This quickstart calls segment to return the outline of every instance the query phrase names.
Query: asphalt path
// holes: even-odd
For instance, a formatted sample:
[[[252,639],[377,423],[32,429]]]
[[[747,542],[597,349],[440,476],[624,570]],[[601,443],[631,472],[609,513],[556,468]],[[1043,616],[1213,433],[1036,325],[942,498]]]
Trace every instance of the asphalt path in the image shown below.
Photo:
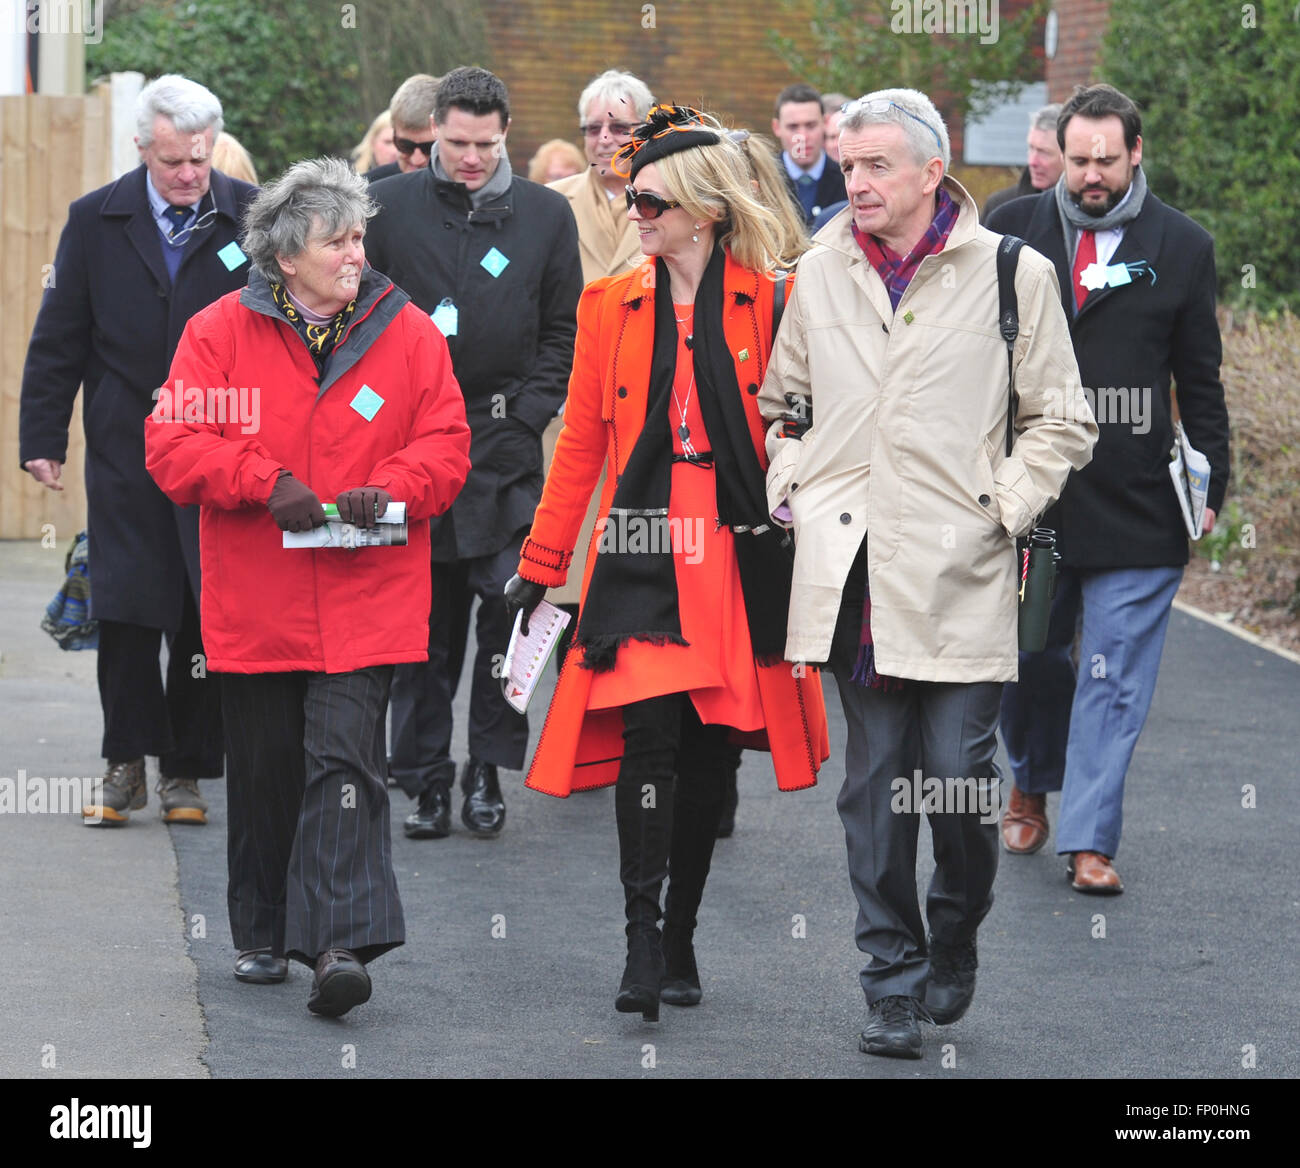
[[[1128,889],[1120,898],[1087,898],[1069,889],[1061,856],[1002,857],[994,908],[981,930],[978,991],[968,1015],[953,1027],[927,1029],[923,1061],[892,1061],[859,1054],[856,1039],[866,1017],[836,794],[843,777],[844,726],[833,682],[827,679],[832,753],[815,790],[779,794],[766,755],[745,753],[736,835],[718,844],[696,938],[705,1001],[691,1010],[663,1006],[658,1024],[612,1010],[624,949],[611,790],[558,800],[523,789],[521,774],[506,775],[507,828],[497,841],[477,841],[459,828],[445,841],[408,841],[400,829],[410,801],[391,790],[395,862],[409,940],[371,965],[373,1000],[335,1021],[305,1011],[311,971],[296,964],[283,986],[249,987],[234,981],[225,899],[225,813],[222,783],[205,783],[210,826],[162,828],[154,801],[124,829],[88,831],[75,816],[0,816],[0,863],[6,876],[0,943],[21,948],[30,977],[0,984],[0,1017],[22,1041],[0,1047],[0,1074],[27,1076],[490,1077],[1205,1078],[1247,1080],[1300,1075],[1295,1029],[1300,993],[1294,967],[1300,920],[1293,834],[1300,815],[1297,754],[1300,666],[1179,610],[1173,615],[1156,700],[1129,773],[1123,848],[1115,861]],[[92,658],[37,646],[28,633],[51,589],[33,545],[0,544],[0,697],[4,698],[0,775],[47,765],[97,774],[99,722]],[[928,829],[923,823],[918,887],[929,879]],[[458,745],[462,759],[466,688],[457,702]],[[59,1047],[57,1066],[42,1066],[42,1047]]]

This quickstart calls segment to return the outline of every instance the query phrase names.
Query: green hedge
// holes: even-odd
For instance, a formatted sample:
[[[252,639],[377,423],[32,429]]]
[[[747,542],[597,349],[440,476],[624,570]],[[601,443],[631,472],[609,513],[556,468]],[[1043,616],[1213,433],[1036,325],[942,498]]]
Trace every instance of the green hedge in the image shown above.
[[[1143,162],[1152,190],[1163,200],[1192,217],[1215,236],[1221,295],[1230,304],[1272,311],[1286,305],[1300,310],[1300,266],[1294,252],[1300,213],[1300,39],[1294,0],[1266,0],[1253,4],[1228,3],[1223,0],[1111,0],[1109,26],[1097,75],[1131,96],[1143,110]]]
[[[293,0],[264,5],[254,0],[141,0],[118,4],[108,12],[102,43],[86,46],[87,78],[135,69],[150,79],[167,72],[181,73],[209,87],[223,102],[226,128],[246,146],[262,178],[272,178],[299,158],[328,154],[346,157],[401,81],[413,72],[442,73],[457,64],[483,62],[483,26],[468,0],[363,0],[354,4]]]

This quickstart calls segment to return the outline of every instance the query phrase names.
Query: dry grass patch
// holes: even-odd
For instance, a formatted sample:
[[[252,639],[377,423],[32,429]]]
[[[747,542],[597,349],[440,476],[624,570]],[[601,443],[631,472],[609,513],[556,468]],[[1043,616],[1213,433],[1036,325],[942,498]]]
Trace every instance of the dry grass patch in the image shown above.
[[[1231,621],[1284,647],[1300,653],[1300,376],[1300,319],[1288,311],[1270,320],[1254,314],[1242,317],[1226,312],[1220,314],[1224,346],[1222,373],[1231,425],[1233,473],[1228,495],[1214,532],[1197,543],[1179,595],[1180,599]]]

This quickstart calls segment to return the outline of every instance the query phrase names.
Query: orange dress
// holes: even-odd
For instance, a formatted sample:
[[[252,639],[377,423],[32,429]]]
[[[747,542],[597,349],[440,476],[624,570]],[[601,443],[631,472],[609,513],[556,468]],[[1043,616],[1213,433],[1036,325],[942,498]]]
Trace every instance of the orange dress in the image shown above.
[[[593,674],[587,709],[615,708],[652,697],[687,691],[703,724],[725,724],[741,731],[758,731],[764,727],[764,717],[734,546],[734,532],[717,524],[716,469],[674,462],[668,507],[683,645],[631,640],[619,646],[614,669]],[[683,408],[690,443],[697,454],[710,450],[694,376],[693,353],[685,344],[686,329],[680,322],[691,320],[692,305],[674,305],[679,324],[676,372],[668,408],[674,455],[685,453],[680,430]]]
[[[614,669],[601,675],[578,665],[579,650],[566,657],[529,769],[526,786],[558,797],[616,783],[624,747],[622,706],[639,697],[686,691],[707,720],[735,727],[733,743],[771,752],[777,787],[788,792],[811,786],[830,749],[821,681],[816,670],[783,662],[754,662],[748,630],[741,602],[733,534],[716,530],[715,471],[679,463],[672,466],[669,510],[678,517],[704,520],[690,529],[691,543],[676,560],[681,626],[687,646],[655,646],[633,641],[619,648]],[[646,420],[654,342],[656,265],[649,257],[640,268],[589,284],[580,300],[574,358],[563,428],[518,569],[521,578],[553,588],[566,582],[579,530],[603,465],[609,467],[599,506],[604,517]],[[768,426],[756,404],[773,333],[773,283],[739,264],[728,254],[723,279],[722,326],[754,451],[761,467],[767,467],[764,438]],[[702,418],[686,403],[691,365],[679,345],[677,370],[688,370],[685,383],[675,382],[697,452],[710,449]],[[588,587],[596,556],[588,554],[583,589]],[[670,399],[672,432],[682,424]],[[700,556],[689,554],[701,525]],[[591,697],[597,681],[603,689],[598,703]]]

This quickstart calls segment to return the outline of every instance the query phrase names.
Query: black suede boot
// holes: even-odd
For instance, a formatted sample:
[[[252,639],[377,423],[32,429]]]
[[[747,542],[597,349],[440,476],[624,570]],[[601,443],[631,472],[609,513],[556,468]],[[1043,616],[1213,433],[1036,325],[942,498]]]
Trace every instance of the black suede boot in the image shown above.
[[[665,923],[662,940],[665,966],[665,973],[660,992],[661,1002],[677,1006],[691,1006],[699,1004],[702,999],[702,992],[693,947],[693,929]]]
[[[679,1006],[694,1006],[702,1000],[702,991],[693,947],[693,933],[725,804],[727,775],[734,779],[740,751],[726,743],[726,727],[700,725],[692,707],[687,714],[687,726],[681,751],[680,771],[674,797],[674,810],[667,896],[665,900],[663,946],[665,961],[665,976],[660,995],[663,1002]]]
[[[624,887],[628,945],[627,962],[614,1007],[621,1013],[641,1013],[644,1021],[657,1021],[664,961],[659,927],[661,888],[666,877],[673,812],[673,772],[678,734],[674,732],[678,706],[671,697],[635,703],[625,709],[625,751],[615,789],[615,807],[620,849],[620,876]]]
[[[720,820],[717,832],[717,839],[729,838],[734,834],[736,814],[738,809],[738,791],[737,774],[740,763],[740,748],[731,748],[733,760],[724,779],[724,796]]]

